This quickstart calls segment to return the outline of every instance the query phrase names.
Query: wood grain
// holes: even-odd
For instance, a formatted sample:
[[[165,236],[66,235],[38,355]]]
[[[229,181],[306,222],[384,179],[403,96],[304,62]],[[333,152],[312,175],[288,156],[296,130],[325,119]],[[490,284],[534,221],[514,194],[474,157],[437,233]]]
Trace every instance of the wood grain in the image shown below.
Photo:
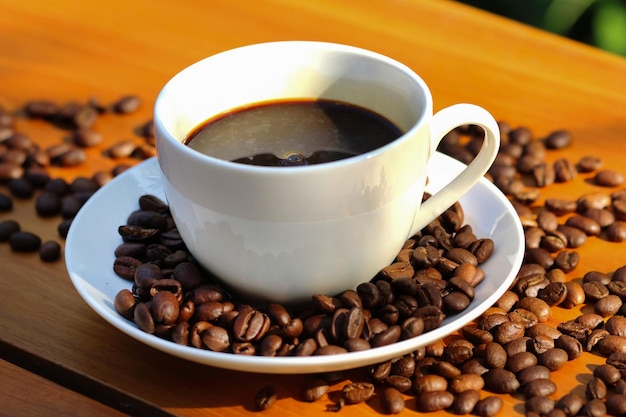
[[[0,107],[17,112],[28,99],[48,99],[63,103],[95,98],[107,104],[126,94],[138,94],[144,102],[134,115],[104,115],[94,126],[104,134],[104,144],[89,151],[89,163],[73,169],[51,168],[51,174],[69,179],[110,170],[118,164],[135,164],[137,160],[112,160],[101,153],[122,138],[140,142],[133,130],[150,119],[152,106],[161,86],[178,71],[193,62],[220,51],[245,44],[284,39],[312,39],[345,43],[371,49],[402,61],[422,75],[432,89],[436,109],[459,102],[471,102],[484,106],[497,118],[516,126],[529,126],[538,138],[556,129],[569,128],[576,141],[570,148],[549,154],[551,160],[564,156],[574,161],[586,154],[600,155],[606,166],[621,170],[626,149],[626,60],[453,2],[416,0],[292,2],[288,0],[246,1],[139,1],[75,2],[70,0],[15,2],[0,0]],[[328,401],[309,404],[299,401],[299,388],[306,376],[271,376],[234,372],[198,365],[157,352],[123,335],[92,312],[72,287],[63,263],[44,264],[33,254],[14,254],[6,244],[0,244],[0,357],[133,414],[157,410],[177,416],[245,415],[254,413],[252,399],[257,389],[269,383],[276,387],[279,399],[264,415],[315,415],[324,411]],[[623,264],[624,245],[593,238],[580,250],[582,263],[568,278],[577,280],[588,270],[612,271]],[[0,220],[14,219],[46,239],[60,240],[56,228],[60,219],[41,219],[35,215],[32,201],[16,201],[14,211],[0,214]],[[553,375],[559,386],[555,398],[573,389],[580,393],[593,365],[604,360],[595,354],[586,354]],[[26,133],[44,148],[67,140],[68,132],[18,116],[16,130]],[[542,196],[570,198],[599,190],[580,177],[571,182],[542,189]],[[341,415],[378,416],[379,402],[343,408]],[[504,395],[505,409],[500,415],[523,415],[520,399]],[[26,391],[32,376],[6,365],[0,378],[5,382],[17,372]],[[552,325],[577,316],[581,311],[554,308]],[[415,410],[410,397],[406,409]],[[349,377],[362,377],[355,370]],[[39,415],[34,409],[24,415]],[[42,385],[32,384],[34,393]]]

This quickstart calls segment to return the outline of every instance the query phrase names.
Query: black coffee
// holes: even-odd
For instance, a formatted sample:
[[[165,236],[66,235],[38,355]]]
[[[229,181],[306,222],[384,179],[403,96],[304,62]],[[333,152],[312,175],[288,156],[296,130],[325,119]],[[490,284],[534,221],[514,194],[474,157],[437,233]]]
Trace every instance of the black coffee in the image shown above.
[[[204,122],[191,133],[185,142],[190,147],[205,154],[222,159],[240,163],[267,166],[292,166],[316,164],[338,160],[365,153],[385,145],[402,135],[402,131],[391,122],[382,116],[369,110],[348,103],[326,100],[304,100],[298,100],[267,102],[239,108]]]

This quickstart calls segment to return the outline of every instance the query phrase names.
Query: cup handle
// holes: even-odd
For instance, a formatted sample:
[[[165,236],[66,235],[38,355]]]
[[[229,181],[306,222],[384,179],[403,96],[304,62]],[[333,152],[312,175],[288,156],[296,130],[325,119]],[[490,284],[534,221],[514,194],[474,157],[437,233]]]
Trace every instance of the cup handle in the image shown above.
[[[463,195],[470,190],[472,186],[481,179],[491,166],[499,150],[500,138],[500,131],[497,123],[491,114],[479,106],[464,103],[453,105],[441,110],[434,115],[430,124],[431,145],[430,156],[436,151],[437,147],[445,135],[456,127],[471,124],[481,127],[485,132],[482,148],[472,162],[455,178],[421,205],[415,216],[410,236],[414,235],[438,216],[450,207]]]

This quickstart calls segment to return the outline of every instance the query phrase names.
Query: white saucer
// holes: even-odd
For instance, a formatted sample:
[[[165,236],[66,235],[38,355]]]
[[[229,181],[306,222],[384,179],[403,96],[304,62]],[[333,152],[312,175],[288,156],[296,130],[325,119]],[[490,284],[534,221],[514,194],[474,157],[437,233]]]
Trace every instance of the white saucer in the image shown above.
[[[115,275],[112,269],[115,248],[122,242],[117,229],[138,206],[138,198],[144,194],[152,194],[164,198],[161,182],[161,172],[156,159],[152,158],[121,174],[91,197],[75,218],[66,240],[66,263],[72,282],[83,299],[103,318],[121,331],[143,343],[164,352],[198,363],[235,370],[281,374],[325,372],[359,367],[377,363],[405,354],[436,341],[469,323],[495,303],[511,284],[520,267],[524,252],[523,230],[517,215],[509,201],[493,184],[483,179],[460,200],[465,213],[465,221],[470,224],[478,237],[491,238],[496,243],[493,257],[482,265],[487,278],[476,288],[475,299],[462,314],[446,318],[440,327],[417,337],[390,345],[364,351],[335,355],[307,357],[271,357],[247,356],[215,352],[179,345],[139,330],[136,325],[120,316],[113,307],[114,296],[122,289],[131,287],[130,283]],[[464,168],[463,164],[438,152],[431,158],[428,191],[435,191]]]

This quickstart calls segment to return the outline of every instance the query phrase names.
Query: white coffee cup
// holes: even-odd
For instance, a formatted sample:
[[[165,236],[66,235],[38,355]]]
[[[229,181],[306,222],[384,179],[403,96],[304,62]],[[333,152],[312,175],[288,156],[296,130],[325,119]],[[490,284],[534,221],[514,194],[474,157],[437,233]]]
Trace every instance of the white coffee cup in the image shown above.
[[[247,297],[287,303],[306,300],[315,294],[333,295],[369,280],[394,259],[404,242],[453,204],[481,178],[493,162],[499,147],[499,129],[493,117],[482,108],[468,104],[453,105],[433,114],[432,96],[425,82],[407,66],[382,55],[354,47],[323,42],[287,41],[246,46],[220,53],[193,64],[176,75],[164,86],[156,101],[154,119],[159,164],[164,175],[164,190],[179,232],[194,257],[230,289]],[[405,132],[400,138],[373,151],[338,161],[299,167],[268,167],[240,164],[205,155],[184,145],[187,136],[207,119],[231,109],[254,103],[293,98],[321,98],[346,102],[369,109],[389,119]],[[428,174],[426,165],[442,137],[453,128],[468,124],[478,125],[485,130],[484,145],[474,161],[453,181],[420,206]]]

